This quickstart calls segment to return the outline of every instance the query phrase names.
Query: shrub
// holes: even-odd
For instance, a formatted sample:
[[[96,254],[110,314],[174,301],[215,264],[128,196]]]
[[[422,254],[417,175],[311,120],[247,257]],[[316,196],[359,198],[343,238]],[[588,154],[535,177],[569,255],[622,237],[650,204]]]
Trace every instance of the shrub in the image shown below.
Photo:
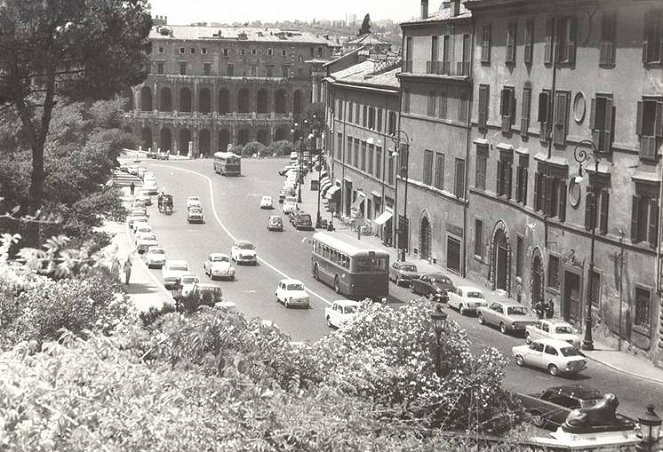
[[[243,153],[242,155],[246,157],[250,157],[255,154],[260,157],[264,154],[267,148],[262,143],[258,142],[248,142],[244,147],[242,151]]]
[[[294,146],[290,141],[284,140],[279,140],[281,141],[276,141],[269,144],[267,148],[267,153],[271,154],[275,154],[277,156],[286,156],[290,154],[294,150]]]
[[[162,303],[164,304],[158,307],[154,306],[150,306],[148,310],[139,313],[139,317],[142,322],[143,326],[147,327],[153,324],[157,319],[166,314],[176,312],[175,304],[171,303]]]

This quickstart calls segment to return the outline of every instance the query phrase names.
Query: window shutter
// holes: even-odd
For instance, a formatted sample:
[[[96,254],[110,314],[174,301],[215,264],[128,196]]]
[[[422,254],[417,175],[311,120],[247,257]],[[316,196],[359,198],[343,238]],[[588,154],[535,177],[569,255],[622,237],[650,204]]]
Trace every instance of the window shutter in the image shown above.
[[[649,228],[648,235],[650,246],[655,247],[657,246],[658,238],[658,210],[659,212],[658,204],[658,200],[654,198],[649,200]]]
[[[568,93],[557,93],[556,98],[555,121],[555,126],[553,129],[553,143],[564,146],[566,137],[567,112],[568,108]]]
[[[552,64],[552,38],[553,34],[554,18],[546,18],[546,30],[544,52],[544,64]]]
[[[594,194],[588,191],[586,195],[585,206],[585,230],[591,230],[594,222],[592,209]]]
[[[531,20],[526,23],[525,32],[524,55],[524,62],[529,65],[532,61],[533,37],[533,21]]]
[[[637,107],[636,132],[637,135],[642,136],[643,132],[643,102],[638,100]]]
[[[548,113],[549,105],[548,94],[547,92],[543,92],[539,94],[538,111],[538,122],[547,122],[549,118]]]
[[[508,113],[510,116],[510,124],[514,124],[515,123],[516,111],[516,106],[515,89],[513,89],[509,91],[510,97],[510,110]]]
[[[537,211],[541,210],[541,202],[542,186],[541,188],[542,182],[542,175],[538,172],[535,173],[534,194],[534,210]]]
[[[520,202],[521,200],[522,177],[522,174],[521,167],[517,167],[516,172],[516,202]]]
[[[603,146],[598,150],[604,152],[611,152],[612,136],[612,130],[614,114],[613,112],[614,108],[612,98],[606,98],[606,110],[605,121],[603,131],[603,136],[601,142]]]
[[[660,102],[656,102],[655,128],[654,135],[657,137],[663,137],[663,102],[658,101]],[[655,158],[655,153],[654,156]]]
[[[529,121],[530,111],[531,95],[531,91],[528,89],[524,89],[523,92],[522,104],[521,113],[521,136],[528,136]]]
[[[488,107],[489,85],[481,85],[479,89],[479,101],[478,110],[479,108],[478,117],[478,127],[485,128],[487,124],[488,114]]]
[[[543,188],[543,210],[546,215],[550,216],[552,209],[552,198],[551,193],[552,183],[552,178],[546,175],[543,175],[543,180],[542,184]]]
[[[574,64],[576,55],[576,47],[577,25],[577,17],[569,17],[569,37],[567,49],[568,49],[567,55],[568,59],[568,63]]]
[[[605,188],[601,190],[601,199],[600,216],[600,220],[599,229],[602,234],[606,234],[608,229],[608,223],[609,201],[609,195],[608,190]]]
[[[639,211],[640,195],[632,195],[632,204],[631,227],[631,242],[635,244],[639,242]]]
[[[528,182],[528,171],[526,167],[522,167],[522,176],[521,180],[522,186],[521,200],[523,204],[523,205],[527,205]]]
[[[496,189],[496,193],[498,196],[503,194],[502,186],[503,168],[503,164],[499,159],[497,162],[497,168]]]
[[[565,222],[566,207],[566,203],[567,187],[565,182],[560,180],[559,187],[559,194],[558,198],[559,202],[558,207],[558,217],[560,222]]]
[[[589,128],[592,130],[597,128],[595,123],[596,119],[595,115],[596,113],[596,98],[591,99],[591,108],[590,113]]]
[[[511,162],[504,162],[503,169],[504,174],[503,177],[505,184],[504,189],[505,187],[504,194],[506,195],[507,199],[511,199],[512,193],[512,166]]]

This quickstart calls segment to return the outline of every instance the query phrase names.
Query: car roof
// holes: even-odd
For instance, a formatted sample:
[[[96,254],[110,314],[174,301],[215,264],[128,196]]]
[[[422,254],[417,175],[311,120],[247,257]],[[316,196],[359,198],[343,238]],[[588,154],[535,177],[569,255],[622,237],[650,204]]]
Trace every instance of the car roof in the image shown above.
[[[163,252],[161,251],[165,252],[165,249],[161,247],[150,247],[147,252],[150,253],[155,253],[156,251]]]
[[[198,276],[192,273],[184,273],[186,274],[182,274],[181,276],[182,280],[184,278],[199,278]]]
[[[302,281],[294,279],[290,279],[286,278],[279,281],[280,283],[289,284],[304,284]]]
[[[191,200],[196,199],[200,199],[200,197],[198,196],[189,196],[187,199]]]
[[[250,241],[248,240],[236,240],[235,243],[236,245],[245,244],[254,244]]]
[[[281,219],[283,218],[279,215],[271,215],[270,218],[270,220],[275,219],[283,220]]]
[[[427,273],[421,276],[429,276],[437,279],[438,278],[448,278],[448,276],[442,273],[436,272],[432,273]]]
[[[344,299],[340,299],[338,300],[334,300],[333,303],[343,307],[350,306],[359,306],[360,302],[353,300]]]
[[[197,283],[197,287],[201,289],[205,289],[210,290],[217,289],[221,290],[222,289],[221,286],[213,284],[207,283]]]
[[[548,338],[543,338],[539,339],[533,339],[532,342],[537,342],[541,343],[545,345],[548,345],[560,348],[563,348],[572,347],[572,345],[565,341],[556,339]]]
[[[543,392],[558,393],[584,400],[589,399],[600,398],[603,396],[600,391],[592,387],[588,387],[577,385],[561,385],[548,388]]]
[[[556,326],[559,325],[570,326],[574,327],[569,322],[559,319],[541,319],[541,320]]]
[[[209,256],[210,257],[218,257],[222,256],[228,258],[229,260],[229,256],[225,253],[218,252],[214,253],[210,253]]]
[[[456,286],[457,289],[461,289],[464,291],[475,291],[483,293],[483,291],[479,288],[472,286]]]

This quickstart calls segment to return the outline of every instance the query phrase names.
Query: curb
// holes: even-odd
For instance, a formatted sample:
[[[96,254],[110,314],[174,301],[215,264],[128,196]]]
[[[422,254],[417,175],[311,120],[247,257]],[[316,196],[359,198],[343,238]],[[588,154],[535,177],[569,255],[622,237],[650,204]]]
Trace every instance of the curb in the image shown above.
[[[663,381],[657,379],[632,372],[626,370],[622,368],[617,366],[598,359],[593,357],[588,354],[585,354],[585,357],[589,360],[596,362],[622,374],[636,378],[659,385],[663,386]]]

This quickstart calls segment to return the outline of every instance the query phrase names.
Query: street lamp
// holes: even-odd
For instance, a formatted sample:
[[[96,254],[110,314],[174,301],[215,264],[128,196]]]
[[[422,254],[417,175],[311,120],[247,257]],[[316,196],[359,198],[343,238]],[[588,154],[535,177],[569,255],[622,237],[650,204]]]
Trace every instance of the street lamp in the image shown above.
[[[660,417],[654,412],[654,405],[647,405],[647,412],[638,418],[640,426],[642,441],[637,447],[637,451],[653,451],[653,446],[659,439],[660,432],[662,421]]]
[[[435,363],[436,373],[440,378],[442,377],[441,360],[440,353],[441,355],[441,336],[445,329],[448,315],[438,303],[433,311],[431,311],[430,315],[436,337]]]
[[[408,192],[409,166],[409,150],[410,140],[408,135],[403,130],[398,130],[396,134],[392,135],[392,140],[395,145],[395,149],[392,155],[397,159],[398,175],[405,181],[404,202],[403,214],[404,222],[404,226],[409,229],[407,218]],[[395,202],[396,226],[396,235],[399,259],[401,261],[405,261],[405,256],[407,248],[407,236],[401,227],[397,206],[398,202],[397,189],[398,176],[395,181],[395,186],[396,198]],[[405,162],[403,162],[403,152],[405,155]]]
[[[302,188],[301,188],[303,181],[303,148],[304,140],[301,136],[301,132],[304,127],[309,123],[306,119],[301,123],[294,123],[294,128],[290,130],[293,135],[293,147],[296,147],[296,142],[297,136],[296,132],[299,131],[300,138],[299,141],[299,147],[298,151],[299,157],[299,163],[298,186],[298,203],[302,203]]]
[[[582,346],[582,350],[594,350],[594,345],[592,335],[592,328],[593,322],[592,318],[593,292],[592,288],[593,284],[594,264],[595,240],[596,224],[597,220],[596,209],[597,205],[596,201],[597,195],[594,184],[590,181],[590,185],[589,189],[592,194],[591,199],[590,213],[591,229],[591,243],[590,252],[589,275],[586,292],[585,300],[587,304],[585,323],[585,331]],[[598,175],[599,156],[595,145],[591,140],[582,140],[576,146],[574,150],[574,157],[579,166],[578,176],[582,178],[582,164],[593,160],[595,164],[595,176]],[[586,149],[579,147],[584,144],[592,147],[589,153]]]

